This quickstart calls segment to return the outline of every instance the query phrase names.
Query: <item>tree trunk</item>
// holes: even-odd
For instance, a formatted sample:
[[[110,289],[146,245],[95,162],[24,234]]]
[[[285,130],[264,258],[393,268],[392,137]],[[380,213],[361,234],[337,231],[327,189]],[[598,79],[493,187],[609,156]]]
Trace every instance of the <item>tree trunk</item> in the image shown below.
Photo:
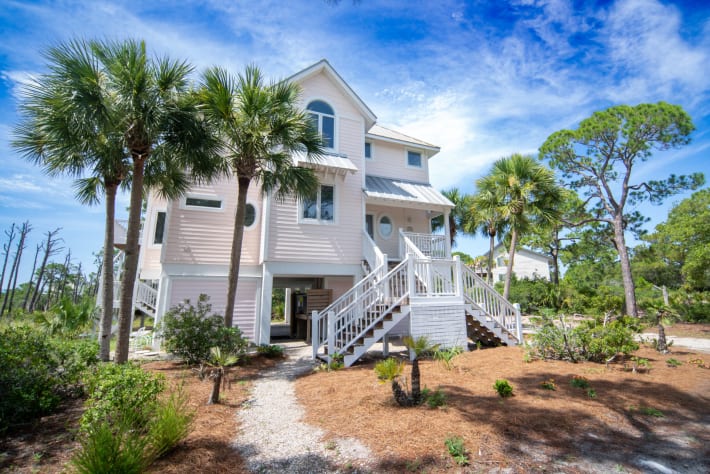
[[[215,373],[212,374],[213,384],[212,388],[207,404],[209,405],[214,404],[218,404],[220,400],[220,389],[222,381],[223,374],[221,368],[218,368]]]
[[[421,381],[419,363],[418,358],[414,358],[412,361],[411,382],[411,396],[413,405],[417,405],[420,403],[421,395]]]
[[[134,155],[133,162],[133,175],[131,187],[129,216],[124,255],[124,271],[122,272],[120,310],[118,326],[118,335],[114,362],[123,363],[128,361],[129,345],[133,307],[133,295],[138,266],[139,252],[139,241],[143,194],[144,169],[147,156],[141,155]],[[112,260],[104,263],[109,267]]]
[[[503,298],[507,300],[509,296],[510,288],[512,279],[514,259],[518,236],[517,231],[514,227],[511,230],[511,241],[507,268],[507,272],[505,280]]]
[[[625,241],[623,222],[623,218],[620,214],[614,218],[613,231],[614,229],[614,239],[620,259],[621,268],[625,297],[625,306],[626,314],[638,318],[638,314],[635,295],[635,286],[633,281],[630,261]]]
[[[30,294],[32,293],[33,285],[33,281],[36,269],[37,261],[39,253],[42,248],[42,244],[38,244],[36,250],[32,271],[30,275],[30,279],[29,283],[22,305],[23,310],[27,310],[27,306],[29,299]]]
[[[556,226],[554,233],[551,251],[550,253],[552,258],[553,264],[553,268],[552,281],[553,285],[557,288],[559,287],[559,251],[560,247],[559,232]]]
[[[492,269],[493,267],[493,254],[495,246],[494,243],[495,237],[495,233],[489,233],[489,246],[488,265],[488,269],[487,278],[489,285],[493,285]]]
[[[99,332],[99,336],[100,350],[99,354],[100,360],[106,362],[110,360],[110,342],[113,317],[114,287],[114,270],[113,265],[114,243],[115,202],[118,184],[112,184],[105,183],[106,200],[105,205],[106,209],[104,245],[103,252],[103,262],[101,271],[102,285],[102,309]]]
[[[55,234],[59,232],[60,228],[58,228],[53,231],[47,231],[47,240],[45,246],[45,251],[39,273],[36,286],[30,304],[28,311],[33,312],[38,301],[39,296],[44,288],[42,280],[43,279],[49,257],[55,252],[53,248],[56,242],[52,239]]]
[[[3,246],[5,253],[4,261],[3,266],[2,273],[0,277],[0,293],[2,293],[2,289],[4,282],[5,275],[9,258],[9,254],[11,249],[11,246],[15,236],[15,225],[16,224],[12,223],[10,231],[5,231],[5,233],[8,237],[8,242]],[[0,317],[2,314],[0,312]]]
[[[228,281],[228,288],[226,306],[224,318],[224,323],[226,327],[232,327],[237,287],[240,265],[243,236],[247,194],[251,179],[243,177],[238,177],[238,192],[232,243]]]
[[[25,242],[27,234],[30,232],[31,228],[27,220],[20,228],[19,239],[15,256],[8,279],[7,289],[3,300],[3,304],[0,310],[0,315],[4,314],[6,307],[9,314],[12,310],[14,297],[21,261],[22,254],[25,247]]]

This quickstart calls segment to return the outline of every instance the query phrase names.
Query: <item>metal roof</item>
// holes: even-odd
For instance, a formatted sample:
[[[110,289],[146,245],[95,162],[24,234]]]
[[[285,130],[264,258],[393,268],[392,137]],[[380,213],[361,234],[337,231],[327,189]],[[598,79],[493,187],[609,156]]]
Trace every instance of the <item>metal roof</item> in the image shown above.
[[[326,154],[314,159],[308,160],[304,154],[298,153],[295,158],[295,161],[298,166],[304,166],[316,169],[324,169],[327,171],[334,171],[344,174],[348,172],[353,173],[357,172],[359,170],[350,159],[342,155]]]
[[[391,141],[409,144],[429,149],[436,152],[437,152],[441,149],[437,146],[424,141],[384,127],[376,124],[375,124],[368,130],[367,135],[379,137]]]
[[[420,183],[409,181],[366,175],[366,186],[364,190],[367,197],[377,200],[420,205],[453,208],[454,204],[437,190],[427,183]]]

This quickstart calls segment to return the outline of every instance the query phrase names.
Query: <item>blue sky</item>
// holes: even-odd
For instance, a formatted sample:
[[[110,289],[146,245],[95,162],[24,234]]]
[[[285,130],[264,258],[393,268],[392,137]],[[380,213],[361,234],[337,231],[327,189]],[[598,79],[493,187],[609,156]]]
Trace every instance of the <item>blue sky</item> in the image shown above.
[[[105,2],[100,0],[19,2],[4,0],[0,7],[0,230],[8,229],[11,223],[29,220],[33,227],[23,267],[31,267],[34,248],[46,231],[60,226],[65,247],[88,265],[102,245],[103,207],[81,207],[74,199],[70,180],[45,177],[37,167],[22,160],[10,146],[20,85],[45,68],[41,52],[49,46],[73,38],[142,38],[155,53],[188,60],[200,71],[215,64],[239,73],[247,63],[256,63],[272,79],[284,78],[325,57],[378,116],[379,123],[441,146],[441,152],[431,162],[431,181],[439,190],[456,186],[466,192],[474,192],[474,181],[486,172],[494,160],[515,152],[534,153],[552,131],[574,127],[593,112],[613,105],[665,101],[682,105],[698,127],[690,146],[659,154],[635,171],[637,181],[702,170],[710,179],[710,10],[709,2],[638,0],[598,1],[529,0],[509,1],[341,1],[334,5],[321,1],[147,1]],[[669,205],[680,200],[682,195],[659,207],[644,206],[641,210],[652,219],[649,228],[665,219]],[[463,238],[457,249],[475,255],[486,251],[485,239]],[[126,215],[127,198],[119,201],[119,215]]]

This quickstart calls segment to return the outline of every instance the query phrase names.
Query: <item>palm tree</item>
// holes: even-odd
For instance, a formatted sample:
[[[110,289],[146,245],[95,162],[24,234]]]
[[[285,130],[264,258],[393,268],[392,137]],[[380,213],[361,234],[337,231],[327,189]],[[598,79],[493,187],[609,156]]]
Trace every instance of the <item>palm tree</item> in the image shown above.
[[[279,200],[288,196],[307,197],[317,190],[318,180],[313,170],[294,165],[292,154],[305,153],[308,158],[318,159],[323,152],[321,137],[311,125],[307,115],[297,105],[300,89],[296,84],[284,81],[266,85],[259,69],[254,66],[248,66],[243,74],[239,74],[236,78],[221,68],[211,68],[204,73],[199,94],[203,112],[206,119],[216,131],[220,141],[222,169],[236,178],[238,186],[225,315],[225,326],[232,327],[246,211],[246,200],[249,187],[253,182],[260,184],[263,194],[274,192]]]
[[[148,58],[144,42],[127,40],[122,42],[73,41],[50,49],[47,54],[50,71],[27,88],[27,98],[22,108],[25,119],[18,129],[17,145],[26,155],[52,173],[64,173],[75,176],[89,175],[93,178],[77,184],[80,199],[91,202],[102,192],[106,194],[106,229],[104,251],[104,311],[102,321],[102,341],[108,339],[112,301],[113,223],[115,192],[130,179],[131,194],[121,298],[116,362],[126,362],[128,353],[133,292],[138,262],[138,243],[143,196],[145,189],[158,183],[166,184],[164,194],[174,196],[187,189],[189,182],[184,170],[189,169],[194,179],[208,178],[215,172],[213,143],[197,112],[196,104],[187,93],[187,76],[193,69],[184,62]]]
[[[487,260],[487,275],[488,283],[492,285],[493,251],[494,251],[496,236],[503,234],[506,230],[506,221],[502,218],[497,197],[491,190],[482,189],[479,179],[478,186],[478,192],[473,196],[471,208],[472,212],[466,231],[472,234],[478,233],[483,236],[489,238],[489,250]]]
[[[469,195],[461,192],[457,187],[442,191],[442,194],[453,203],[455,207],[451,211],[449,215],[450,241],[451,247],[454,247],[456,238],[459,231],[463,232],[467,232],[466,228],[470,227],[469,223],[471,215],[472,197]],[[436,219],[432,222],[433,231],[444,226],[443,216]]]
[[[489,174],[477,181],[478,188],[498,202],[497,208],[502,218],[508,222],[511,240],[503,297],[507,299],[509,295],[515,252],[519,236],[529,230],[531,217],[535,216],[543,220],[551,221],[559,217],[559,212],[556,208],[556,204],[561,198],[561,190],[555,181],[554,173],[531,157],[518,154],[514,154],[509,157],[503,158],[495,162]]]
[[[426,336],[422,336],[415,338],[411,336],[405,336],[403,340],[404,345],[409,349],[412,363],[411,378],[411,393],[410,395],[413,405],[417,405],[421,403],[421,380],[419,364],[419,358],[428,353],[436,351],[440,345],[432,345]]]

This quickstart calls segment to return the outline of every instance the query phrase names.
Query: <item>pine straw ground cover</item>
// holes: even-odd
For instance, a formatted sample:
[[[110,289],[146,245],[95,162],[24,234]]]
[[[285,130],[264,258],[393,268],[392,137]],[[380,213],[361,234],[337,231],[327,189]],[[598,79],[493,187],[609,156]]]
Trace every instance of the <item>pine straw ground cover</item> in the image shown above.
[[[441,362],[425,361],[421,363],[422,386],[442,390],[447,396],[446,407],[435,409],[426,407],[400,408],[394,402],[389,385],[378,384],[373,370],[374,362],[339,371],[315,373],[297,380],[297,397],[306,408],[306,422],[323,428],[331,436],[354,436],[369,446],[378,458],[369,468],[379,472],[488,472],[497,468],[510,468],[510,472],[655,472],[650,463],[657,462],[681,472],[710,472],[710,354],[696,354],[682,348],[673,348],[672,354],[664,355],[643,347],[635,355],[649,360],[650,368],[633,373],[631,361],[603,364],[550,361],[524,362],[522,348],[500,347],[469,352],[454,358],[454,369],[446,370]],[[470,463],[468,467],[457,467],[445,446],[445,440],[453,436],[462,437]],[[496,379],[506,379],[514,386],[514,397],[503,399],[492,389]],[[573,377],[585,377],[590,388],[578,388],[571,385]],[[665,361],[672,358],[681,364],[670,368]]]

